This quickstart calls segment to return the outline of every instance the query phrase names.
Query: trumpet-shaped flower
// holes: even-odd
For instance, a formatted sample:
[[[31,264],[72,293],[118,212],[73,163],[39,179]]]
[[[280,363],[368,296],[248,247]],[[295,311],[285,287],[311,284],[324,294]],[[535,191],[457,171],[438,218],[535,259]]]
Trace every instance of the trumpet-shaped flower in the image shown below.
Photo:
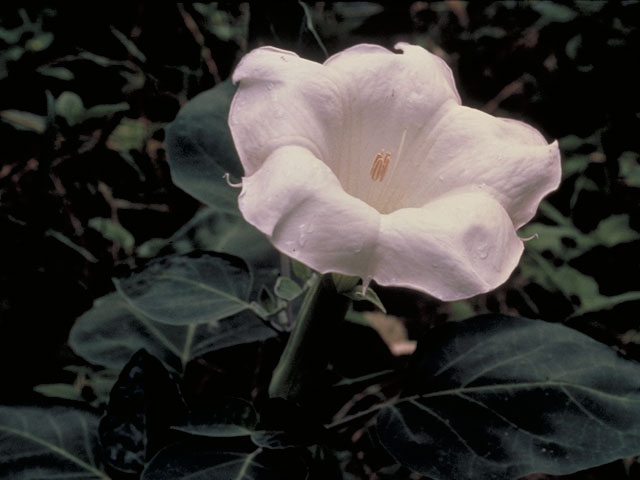
[[[266,46],[246,54],[232,76],[238,87],[231,106],[229,124],[245,173],[238,205],[246,220],[264,233],[279,250],[321,272],[335,272],[390,286],[402,286],[420,290],[444,300],[455,300],[490,291],[505,281],[517,265],[524,246],[515,231],[532,218],[542,197],[559,186],[560,159],[557,141],[549,145],[537,130],[522,122],[495,117],[461,105],[451,71],[443,60],[418,46],[401,43],[396,46],[401,55],[375,45],[358,45],[332,56],[322,64],[302,59],[292,52]]]

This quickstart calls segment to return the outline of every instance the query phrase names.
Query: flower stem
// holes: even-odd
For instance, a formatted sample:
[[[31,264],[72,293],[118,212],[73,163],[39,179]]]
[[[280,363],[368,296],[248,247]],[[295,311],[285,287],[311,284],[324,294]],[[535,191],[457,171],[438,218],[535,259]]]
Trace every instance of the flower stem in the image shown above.
[[[320,383],[319,378],[324,374],[328,359],[327,353],[331,348],[330,344],[331,336],[335,334],[335,326],[345,317],[350,301],[347,297],[338,293],[330,274],[317,277],[307,292],[300,310],[295,324],[278,364],[275,369],[269,388],[270,397],[280,397],[295,401],[301,401],[313,395],[314,387]]]

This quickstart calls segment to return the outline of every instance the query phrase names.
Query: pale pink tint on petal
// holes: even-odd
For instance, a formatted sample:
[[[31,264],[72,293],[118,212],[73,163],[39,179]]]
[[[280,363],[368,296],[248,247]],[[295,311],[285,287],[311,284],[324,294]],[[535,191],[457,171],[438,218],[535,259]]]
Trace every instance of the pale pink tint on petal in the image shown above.
[[[332,171],[309,151],[300,146],[278,148],[254,174],[243,179],[243,188],[239,200],[239,207],[246,220],[268,236],[274,245],[282,252],[323,273],[333,272],[357,276],[367,276],[371,258],[376,245],[380,219],[380,213],[360,200],[345,193]]]
[[[434,129],[420,142],[416,142],[412,151],[416,168],[403,172],[404,176],[397,179],[406,194],[403,203],[409,206],[421,206],[454,189],[467,185],[479,185],[486,186],[509,214],[517,229],[532,218],[542,198],[558,187],[561,178],[560,155],[557,143],[548,144],[537,130],[521,122],[498,118],[468,107],[458,106],[449,110]]]
[[[523,250],[523,243],[517,236],[509,217],[500,204],[489,194],[477,187],[470,187],[444,195],[420,208],[407,208],[382,216],[376,259],[374,280],[383,285],[402,286],[424,291],[442,300],[451,301],[490,291],[506,281],[518,262]]]
[[[309,149],[317,156],[329,162],[338,158],[336,140],[343,129],[342,92],[331,78],[331,72],[320,64],[300,58],[294,53],[272,47],[263,47],[246,54],[233,73],[233,81],[240,84],[231,104],[229,122],[234,141],[246,174],[253,174],[273,151],[281,146],[296,145]]]
[[[398,54],[379,46],[363,44],[352,47],[331,57],[325,62],[325,66],[334,74],[343,98],[343,115],[341,135],[338,142],[341,159],[337,168],[332,167],[346,191],[372,205],[385,214],[384,206],[389,203],[387,191],[394,181],[394,172],[407,169],[413,143],[434,125],[450,106],[459,104],[459,97],[452,80],[452,73],[442,60],[423,49],[403,44],[398,45],[406,53]],[[375,183],[371,182],[371,169],[378,155],[389,158],[387,173]]]

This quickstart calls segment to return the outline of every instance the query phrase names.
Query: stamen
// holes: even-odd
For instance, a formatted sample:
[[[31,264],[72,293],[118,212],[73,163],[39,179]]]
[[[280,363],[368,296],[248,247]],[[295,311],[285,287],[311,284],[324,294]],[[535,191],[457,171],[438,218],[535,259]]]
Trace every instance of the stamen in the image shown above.
[[[381,152],[377,154],[373,162],[370,172],[371,179],[374,181],[382,181],[390,164],[391,154],[389,153],[384,154],[384,149]]]

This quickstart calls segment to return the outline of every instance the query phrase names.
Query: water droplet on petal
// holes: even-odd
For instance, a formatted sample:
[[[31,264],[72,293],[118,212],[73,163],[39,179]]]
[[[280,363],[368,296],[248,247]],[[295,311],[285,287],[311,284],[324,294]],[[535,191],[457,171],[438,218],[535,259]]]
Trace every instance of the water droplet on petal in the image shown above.
[[[272,90],[274,88],[274,84],[271,82],[270,81],[267,85],[267,89],[270,90]]]
[[[478,257],[483,260],[487,258],[489,254],[489,245],[482,245],[477,247],[476,252]]]
[[[444,177],[443,175],[439,175],[438,178],[438,180],[442,182],[443,180],[444,182]]]

